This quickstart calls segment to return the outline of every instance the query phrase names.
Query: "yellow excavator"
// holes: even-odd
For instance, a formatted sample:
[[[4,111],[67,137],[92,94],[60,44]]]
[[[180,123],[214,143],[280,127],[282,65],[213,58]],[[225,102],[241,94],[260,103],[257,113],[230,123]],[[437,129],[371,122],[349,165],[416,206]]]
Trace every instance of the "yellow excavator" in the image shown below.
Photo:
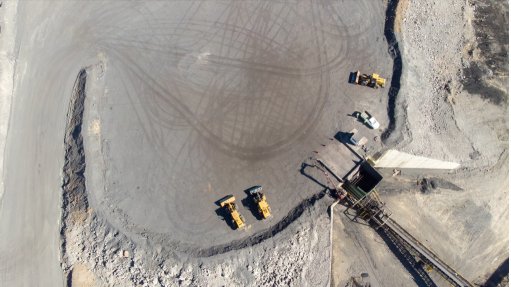
[[[263,219],[266,219],[271,216],[271,210],[265,196],[262,192],[262,187],[260,186],[255,186],[249,190],[249,193],[254,203],[257,207],[258,211],[260,215]]]
[[[236,205],[234,202],[235,201],[235,197],[233,195],[229,195],[221,199],[220,203],[219,203],[221,207],[225,209],[230,216],[234,227],[237,229],[243,228],[245,226],[245,222],[243,217],[241,215],[237,210]]]
[[[386,80],[378,75],[374,73],[370,75],[365,74],[361,74],[360,71],[355,71],[357,72],[352,72],[350,75],[349,82],[353,84],[356,84],[366,86],[373,88],[384,88],[385,86]]]

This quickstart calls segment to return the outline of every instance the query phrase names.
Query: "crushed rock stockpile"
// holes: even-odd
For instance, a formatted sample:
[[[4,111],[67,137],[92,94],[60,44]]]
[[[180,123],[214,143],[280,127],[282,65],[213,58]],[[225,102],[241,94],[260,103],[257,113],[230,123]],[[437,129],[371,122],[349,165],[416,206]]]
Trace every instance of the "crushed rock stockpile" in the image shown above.
[[[503,27],[508,24],[506,1],[497,1],[490,5],[477,1],[451,0],[447,1],[398,1],[407,8],[402,10],[399,38],[403,61],[400,96],[398,100],[402,125],[395,130],[403,135],[403,140],[395,144],[397,149],[419,155],[461,163],[461,168],[449,174],[442,173],[402,171],[401,175],[389,179],[381,188],[382,194],[395,219],[415,236],[473,282],[482,284],[508,256],[508,190],[509,186],[508,169],[508,123],[507,88],[508,70],[504,68],[507,57],[507,43],[502,42],[507,29],[495,29],[483,38],[484,31],[496,25]],[[497,16],[493,17],[492,9],[501,9]],[[477,69],[487,71],[480,74]],[[494,20],[499,23],[490,24]]]
[[[61,256],[63,259],[63,268],[65,273],[69,273],[69,265],[66,261],[68,244],[73,244],[66,241],[74,225],[80,224],[88,218],[89,209],[86,191],[84,172],[86,168],[82,134],[81,133],[84,109],[86,78],[87,80],[86,70],[84,69],[79,72],[70,101],[67,118],[66,132],[64,140],[65,146],[65,162],[63,170],[63,181],[62,188],[63,194],[62,201],[61,246]]]

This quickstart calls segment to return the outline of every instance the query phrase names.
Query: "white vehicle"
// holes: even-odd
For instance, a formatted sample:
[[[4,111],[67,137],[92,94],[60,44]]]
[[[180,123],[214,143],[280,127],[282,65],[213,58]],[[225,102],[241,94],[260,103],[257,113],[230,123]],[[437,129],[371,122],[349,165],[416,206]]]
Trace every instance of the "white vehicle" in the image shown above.
[[[362,112],[364,113],[357,112],[357,118],[361,120],[364,124],[366,124],[373,129],[378,129],[380,126],[379,122],[370,114],[366,111]]]

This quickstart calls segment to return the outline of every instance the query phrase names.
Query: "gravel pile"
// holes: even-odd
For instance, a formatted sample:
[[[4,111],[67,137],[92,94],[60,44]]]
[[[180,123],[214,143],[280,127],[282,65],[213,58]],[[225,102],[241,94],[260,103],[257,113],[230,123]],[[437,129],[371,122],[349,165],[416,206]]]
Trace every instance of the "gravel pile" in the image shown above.
[[[419,1],[410,4],[403,19],[402,30],[402,43],[404,59],[403,88],[402,92],[406,101],[407,129],[412,135],[413,141],[404,148],[414,154],[454,161],[460,161],[460,155],[465,158],[471,151],[471,145],[464,143],[454,149],[447,142],[458,130],[452,105],[455,101],[461,89],[459,80],[462,75],[462,60],[463,50],[466,42],[463,31],[467,29],[465,1]]]
[[[130,239],[114,229],[92,213],[83,221],[68,224],[66,239],[65,269],[69,270],[68,282],[72,282],[77,278],[88,278],[87,286],[308,286],[326,286],[329,278],[330,263],[329,259],[330,247],[329,236],[330,221],[325,211],[315,222],[305,219],[299,219],[286,230],[287,234],[280,234],[257,245],[239,251],[235,251],[209,258],[189,258],[185,259],[168,256],[168,252],[161,247],[138,245],[133,244]],[[84,276],[90,273],[95,276]],[[317,209],[310,211],[316,213]]]
[[[398,38],[403,56],[403,70],[398,108],[403,109],[395,114],[403,116],[402,125],[397,129],[405,138],[396,148],[413,154],[461,163],[461,168],[450,174],[441,174],[422,171],[419,178],[435,178],[435,182],[450,183],[446,185],[429,183],[413,184],[419,177],[403,175],[390,179],[396,187],[401,186],[402,193],[383,192],[388,207],[392,210],[394,219],[457,270],[475,283],[483,283],[508,256],[508,210],[508,191],[509,187],[508,164],[508,105],[501,104],[492,97],[493,90],[485,88],[483,81],[498,73],[504,78],[508,78],[507,71],[502,71],[501,64],[487,65],[484,69],[487,75],[475,81],[479,88],[467,91],[466,78],[474,76],[466,72],[476,61],[489,63],[483,59],[502,59],[502,55],[491,54],[508,48],[493,38],[490,50],[480,43],[485,40],[477,35],[482,23],[491,19],[504,23],[509,20],[489,14],[482,14],[477,11],[492,11],[478,1],[458,0],[441,1],[429,0],[410,2],[402,17],[401,32]],[[504,1],[496,1],[495,6],[507,11]]]

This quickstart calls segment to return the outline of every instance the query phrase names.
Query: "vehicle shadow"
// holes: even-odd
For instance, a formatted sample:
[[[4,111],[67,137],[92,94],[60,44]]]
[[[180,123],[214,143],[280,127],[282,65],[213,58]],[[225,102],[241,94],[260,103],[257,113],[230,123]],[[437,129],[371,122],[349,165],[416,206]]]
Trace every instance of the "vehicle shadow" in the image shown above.
[[[236,228],[232,219],[226,208],[220,207],[216,209],[215,212],[221,219],[225,221],[228,226],[233,230],[236,230]]]
[[[220,203],[230,196],[226,196],[216,201],[215,203],[218,207],[215,211],[215,212],[221,219],[225,221],[228,226],[233,230],[237,229],[236,228],[236,227],[227,209],[228,208],[223,207],[222,208]]]
[[[357,121],[358,122],[362,124],[368,128],[371,129],[373,128],[363,120],[361,116],[362,114],[362,112],[356,111],[355,111],[350,115],[348,116],[354,117]],[[364,111],[364,113],[369,114],[367,115],[372,116],[366,111]]]
[[[353,134],[348,132],[344,132],[340,131],[339,133],[338,131],[334,137],[334,138],[345,145],[347,148],[361,160],[363,160],[364,159],[362,155],[361,155],[355,150],[353,145],[350,140],[350,139]]]
[[[351,144],[350,139],[353,134],[352,133],[339,131],[339,132],[336,133],[334,137],[335,139],[344,144]]]
[[[251,192],[249,191],[255,187],[256,186],[252,187],[251,187],[245,190],[244,191],[247,196],[243,199],[241,201],[242,205],[249,209],[254,217],[258,220],[262,220],[263,219],[261,215],[258,210],[257,206],[253,200],[249,192]]]

